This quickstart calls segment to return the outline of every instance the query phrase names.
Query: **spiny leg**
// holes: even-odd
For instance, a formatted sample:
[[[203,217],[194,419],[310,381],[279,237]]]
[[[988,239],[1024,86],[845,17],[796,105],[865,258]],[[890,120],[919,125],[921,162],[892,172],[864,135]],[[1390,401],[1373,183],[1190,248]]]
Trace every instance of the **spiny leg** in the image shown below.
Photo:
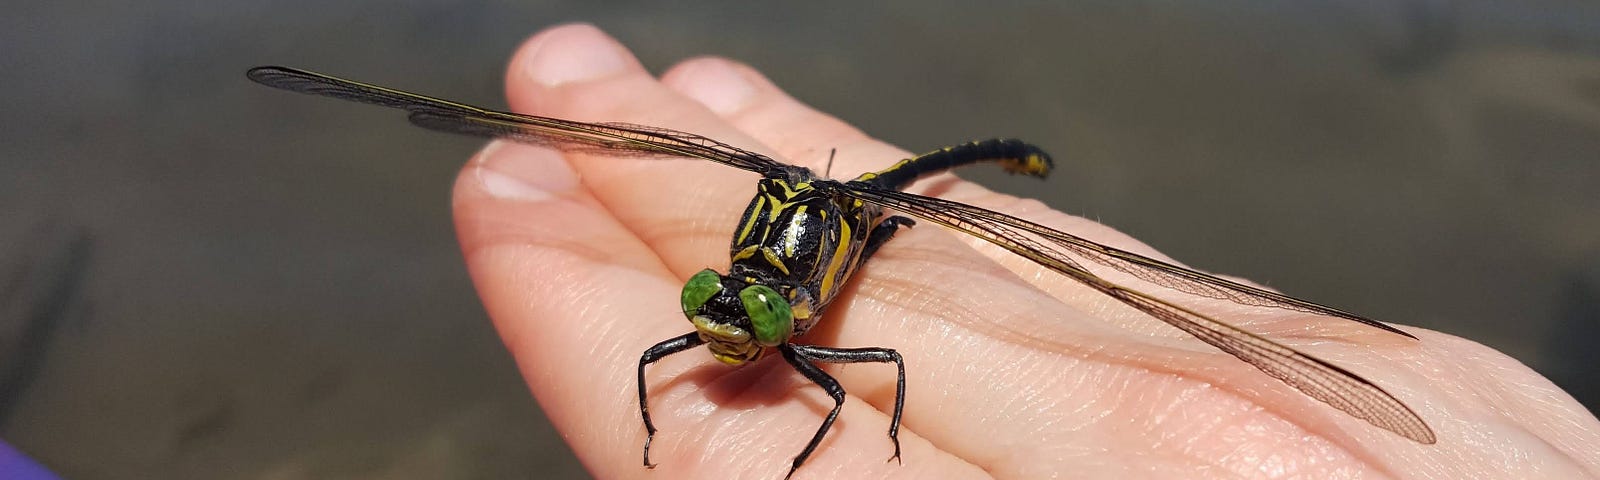
[[[656,466],[649,461],[649,452],[653,437],[657,430],[652,421],[648,412],[646,388],[644,373],[646,366],[657,361],[666,356],[686,350],[700,345],[704,342],[695,331],[687,334],[660,342],[646,350],[640,358],[638,369],[637,386],[639,394],[639,407],[647,433],[643,451],[643,463],[648,469]]]
[[[836,419],[843,405],[845,392],[838,382],[811,362],[816,361],[831,363],[862,363],[866,362],[893,363],[897,366],[897,386],[894,412],[892,417],[889,435],[894,446],[894,453],[889,460],[900,460],[900,445],[898,441],[898,429],[903,409],[905,382],[903,359],[895,350],[877,347],[855,348],[835,348],[790,344],[783,344],[778,347],[784,359],[806,377],[823,388],[835,402],[834,407],[801,453],[795,458],[786,478],[792,477],[794,473],[815,450]]]
[[[904,227],[909,228],[917,224],[914,220],[908,217],[896,215],[885,219],[873,228],[865,242],[860,262],[865,262],[885,243],[890,240],[899,228]]]
[[[790,344],[800,355],[809,360],[830,363],[863,363],[867,362],[886,363],[894,363],[897,368],[895,405],[891,420],[889,435],[894,446],[894,453],[889,460],[900,460],[900,446],[898,440],[898,429],[903,411],[905,387],[905,369],[901,355],[893,349],[879,347],[837,348]]]

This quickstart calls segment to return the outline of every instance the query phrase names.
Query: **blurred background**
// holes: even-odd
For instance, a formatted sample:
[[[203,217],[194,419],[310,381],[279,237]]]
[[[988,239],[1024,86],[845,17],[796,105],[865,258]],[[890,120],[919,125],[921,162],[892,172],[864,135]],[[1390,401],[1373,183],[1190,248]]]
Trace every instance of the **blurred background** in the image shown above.
[[[584,472],[538,410],[479,307],[455,246],[448,209],[453,174],[480,142],[415,129],[393,112],[275,91],[246,82],[242,72],[257,63],[289,65],[499,107],[503,64],[518,42],[543,27],[574,20],[594,22],[632,47],[655,72],[691,55],[718,54],[751,63],[801,99],[913,152],[1001,134],[1028,139],[1055,153],[1061,169],[1051,181],[1008,183],[994,170],[966,176],[1117,227],[1195,267],[1251,278],[1285,291],[1387,321],[1450,332],[1499,348],[1551,378],[1595,410],[1600,394],[1600,176],[1600,6],[1588,1],[1150,1],[1010,2],[980,7],[954,1],[751,5],[739,3],[497,1],[55,2],[25,0],[0,19],[0,103],[0,437],[68,478],[584,478]]]

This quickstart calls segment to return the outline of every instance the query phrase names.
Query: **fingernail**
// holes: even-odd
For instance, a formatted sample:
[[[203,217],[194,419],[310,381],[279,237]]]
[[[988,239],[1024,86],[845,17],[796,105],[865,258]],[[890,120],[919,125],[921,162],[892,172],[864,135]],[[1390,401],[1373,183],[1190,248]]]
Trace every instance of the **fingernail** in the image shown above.
[[[573,189],[579,184],[579,178],[558,152],[547,149],[510,144],[500,141],[489,143],[475,158],[476,167],[474,174],[484,192],[496,198],[529,202],[544,201]]]
[[[728,61],[720,59],[709,58],[697,60],[687,66],[688,70],[681,75],[685,82],[679,87],[681,92],[701,103],[716,113],[725,115],[740,111],[754,95],[756,89],[741,72]]]
[[[591,25],[571,25],[558,28],[541,35],[536,44],[529,47],[533,50],[524,60],[523,69],[527,77],[546,87],[554,87],[564,84],[602,78],[625,70],[635,63],[622,45]]]

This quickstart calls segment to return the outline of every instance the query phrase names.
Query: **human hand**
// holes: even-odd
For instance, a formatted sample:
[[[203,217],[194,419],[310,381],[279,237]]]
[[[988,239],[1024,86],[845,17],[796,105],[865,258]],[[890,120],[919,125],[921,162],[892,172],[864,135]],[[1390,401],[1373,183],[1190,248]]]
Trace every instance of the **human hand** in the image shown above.
[[[889,463],[888,414],[894,399],[894,368],[881,365],[825,366],[851,394],[834,428],[795,478],[1287,477],[1552,478],[1600,476],[1600,423],[1566,394],[1513,359],[1463,339],[1410,327],[1418,342],[1338,319],[1240,306],[1168,291],[1156,292],[1356,372],[1410,405],[1438,433],[1437,445],[1417,444],[1337,411],[1188,336],[1001,249],[925,224],[902,232],[865,266],[803,343],[843,347],[879,346],[897,349],[905,358],[908,388],[901,437],[904,464]],[[696,160],[608,158],[495,141],[464,168],[456,186],[455,213],[466,260],[484,303],[538,401],[592,473],[598,478],[668,478],[781,477],[833,404],[824,393],[777,358],[731,369],[697,349],[659,361],[648,372],[651,410],[659,431],[652,449],[653,471],[639,465],[645,430],[640,423],[633,377],[639,356],[649,345],[693,330],[676,305],[685,278],[706,267],[726,269],[728,240],[757,178],[747,172]],[[548,29],[525,44],[514,57],[507,78],[510,104],[518,111],[583,121],[624,121],[697,133],[820,171],[835,146],[834,178],[875,170],[908,156],[786,96],[748,67],[709,57],[687,61],[655,80],[620,46],[590,26],[572,25]],[[1113,246],[1163,257],[1105,226],[991,192],[948,175],[919,182],[912,190],[1003,211]]]

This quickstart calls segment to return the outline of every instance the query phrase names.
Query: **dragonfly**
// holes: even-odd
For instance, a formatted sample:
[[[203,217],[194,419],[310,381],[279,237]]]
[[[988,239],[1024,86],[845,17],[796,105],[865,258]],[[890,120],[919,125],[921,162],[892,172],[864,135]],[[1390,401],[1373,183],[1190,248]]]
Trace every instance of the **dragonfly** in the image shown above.
[[[900,461],[899,426],[904,406],[905,362],[896,350],[879,347],[836,348],[796,342],[817,324],[850,277],[900,229],[925,221],[987,241],[1172,326],[1349,415],[1424,445],[1436,443],[1435,433],[1413,410],[1378,386],[1345,369],[1165,299],[1104,279],[1086,267],[1085,261],[1124,273],[1145,282],[1198,296],[1252,306],[1321,315],[1352,321],[1415,340],[1410,333],[1359,315],[1182,267],[981,207],[901,191],[919,178],[972,164],[993,163],[1010,173],[1044,177],[1055,167],[1052,158],[1040,148],[1016,139],[981,140],[936,150],[845,181],[824,178],[813,171],[696,134],[628,123],[591,123],[499,111],[283,66],[260,66],[247,71],[248,79],[278,89],[406,110],[411,124],[431,130],[498,139],[608,156],[678,157],[704,160],[759,174],[755,194],[734,229],[727,274],[707,268],[689,277],[680,294],[680,308],[694,330],[646,348],[637,365],[638,405],[645,429],[644,466],[654,468],[648,454],[657,430],[649,413],[645,368],[664,357],[703,345],[719,362],[738,367],[775,354],[832,397],[833,407],[791,465],[785,478],[791,477],[816,450],[843,408],[846,391],[818,363],[892,363],[896,368],[896,394],[888,434],[894,450],[890,460]]]

